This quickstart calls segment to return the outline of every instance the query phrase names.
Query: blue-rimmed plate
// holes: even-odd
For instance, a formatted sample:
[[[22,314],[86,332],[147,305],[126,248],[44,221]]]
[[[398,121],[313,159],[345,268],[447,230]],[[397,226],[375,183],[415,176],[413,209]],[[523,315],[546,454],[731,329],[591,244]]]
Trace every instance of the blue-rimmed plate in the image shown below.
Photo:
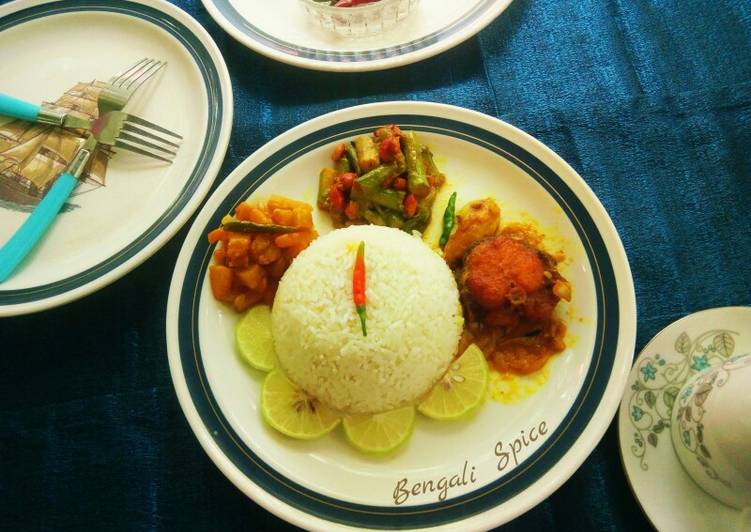
[[[463,530],[491,528],[516,516],[543,500],[575,471],[602,436],[615,413],[630,366],[635,337],[635,298],[629,267],[617,233],[602,206],[581,178],[553,152],[520,130],[491,117],[460,108],[431,103],[399,102],[360,106],[328,114],[297,127],[264,146],[242,164],[219,187],[197,217],[179,256],[170,290],[167,315],[167,337],[170,366],[177,394],[188,421],[209,456],[237,487],[269,510],[303,528],[328,529],[340,526],[376,528],[414,528],[461,525]],[[329,153],[334,143],[390,122],[415,130],[434,152],[451,188],[458,190],[458,205],[490,194],[500,202],[504,222],[536,220],[547,236],[546,247],[565,251],[568,258],[561,268],[574,287],[573,303],[561,308],[569,328],[566,350],[533,378],[493,382],[494,389],[504,401],[488,401],[473,419],[450,423],[419,418],[412,438],[401,452],[386,458],[372,458],[351,450],[339,431],[312,442],[291,441],[265,426],[259,412],[260,374],[244,365],[235,352],[232,333],[237,316],[212,298],[206,275],[212,252],[205,235],[240,201],[278,193],[315,203],[318,171],[330,163]],[[325,214],[316,211],[315,224],[322,234],[332,228]]]
[[[0,316],[32,312],[65,303],[105,286],[145,260],[170,238],[196,209],[208,192],[223,159],[230,133],[233,107],[230,79],[221,54],[207,32],[193,19],[175,6],[156,0],[129,1],[64,0],[13,2],[0,7],[0,49],[4,51],[0,71],[4,92],[32,101],[54,101],[78,83],[107,78],[144,57],[157,57],[167,61],[169,65],[128,103],[127,110],[182,134],[185,140],[173,165],[164,166],[126,152],[116,154],[109,160],[104,182],[80,185],[46,237],[9,280],[0,285]],[[55,145],[47,143],[31,161],[23,146],[0,151],[0,244],[6,241],[27,216],[37,198],[36,183],[25,182],[18,165],[47,164],[56,159]]]
[[[262,0],[202,0],[206,9],[222,28],[244,45],[275,60],[308,69],[343,72],[380,70],[410,64],[435,55],[459,44],[477,33],[491,23],[513,0],[421,0],[406,19],[393,28],[381,34],[365,38],[344,38],[320,27],[317,21],[305,11],[298,0],[275,0],[273,10]]]

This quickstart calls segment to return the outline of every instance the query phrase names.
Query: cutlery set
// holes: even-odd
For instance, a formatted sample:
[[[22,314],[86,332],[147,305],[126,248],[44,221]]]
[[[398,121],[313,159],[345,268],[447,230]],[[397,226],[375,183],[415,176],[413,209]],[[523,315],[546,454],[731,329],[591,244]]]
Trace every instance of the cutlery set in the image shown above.
[[[146,57],[104,82],[95,82],[100,91],[97,97],[97,119],[82,118],[68,111],[41,106],[0,93],[0,115],[56,127],[82,131],[85,137],[83,143],[67,166],[22,225],[0,249],[0,282],[5,281],[41,239],[76,186],[98,145],[114,147],[135,153],[148,158],[170,164],[176,155],[182,137],[178,134],[137,116],[122,111],[136,91],[164,67],[167,63]]]

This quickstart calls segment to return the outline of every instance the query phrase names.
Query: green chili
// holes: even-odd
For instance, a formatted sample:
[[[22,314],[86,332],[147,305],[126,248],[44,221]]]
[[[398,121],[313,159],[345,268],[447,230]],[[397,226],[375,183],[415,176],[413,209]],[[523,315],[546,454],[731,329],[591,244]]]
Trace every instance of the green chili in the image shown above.
[[[348,159],[344,154],[339,160],[334,163],[334,170],[339,173],[345,173],[353,171],[352,170]]]
[[[457,193],[453,192],[449,199],[448,203],[443,216],[443,230],[439,242],[440,247],[443,248],[446,244],[450,236],[455,224],[455,205]]]

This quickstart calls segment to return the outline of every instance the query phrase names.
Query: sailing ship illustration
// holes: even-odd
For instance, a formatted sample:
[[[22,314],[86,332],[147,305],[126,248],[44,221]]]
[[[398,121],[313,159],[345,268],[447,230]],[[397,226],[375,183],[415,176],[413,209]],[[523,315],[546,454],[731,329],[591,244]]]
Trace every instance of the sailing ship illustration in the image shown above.
[[[0,126],[0,206],[16,210],[28,210],[38,203],[67,165],[84,141],[84,132],[80,130],[67,130],[60,127],[34,124],[21,120],[13,120]],[[79,82],[53,103],[44,103],[44,107],[63,108],[77,116],[93,119],[98,116],[97,99],[100,88],[93,82]],[[104,185],[107,165],[111,152],[107,147],[96,150],[82,180],[89,186],[79,187],[78,194]]]

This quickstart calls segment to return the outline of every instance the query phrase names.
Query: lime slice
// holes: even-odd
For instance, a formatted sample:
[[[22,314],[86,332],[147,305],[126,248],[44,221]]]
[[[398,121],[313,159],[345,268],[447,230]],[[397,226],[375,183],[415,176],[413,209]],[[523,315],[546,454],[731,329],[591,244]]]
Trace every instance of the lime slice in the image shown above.
[[[279,369],[268,374],[264,380],[261,392],[261,409],[263,417],[267,423],[280,432],[288,436],[299,439],[313,439],[321,436],[329,432],[339,424],[340,419],[337,413],[295,386]]]
[[[449,420],[458,418],[473,410],[482,403],[485,397],[489,376],[488,366],[484,354],[476,345],[471,344],[458,359],[451,363],[448,370],[418,406],[419,412],[431,418],[442,420]]]
[[[248,310],[237,323],[235,331],[236,345],[242,357],[253,367],[262,371],[270,371],[276,366],[276,358],[273,341],[271,325],[271,311],[267,305],[257,305]]]
[[[372,453],[386,453],[395,449],[410,438],[414,424],[415,416],[414,407],[410,405],[391,411],[375,414],[363,414],[346,416],[343,420],[343,427],[348,440],[357,449]]]

